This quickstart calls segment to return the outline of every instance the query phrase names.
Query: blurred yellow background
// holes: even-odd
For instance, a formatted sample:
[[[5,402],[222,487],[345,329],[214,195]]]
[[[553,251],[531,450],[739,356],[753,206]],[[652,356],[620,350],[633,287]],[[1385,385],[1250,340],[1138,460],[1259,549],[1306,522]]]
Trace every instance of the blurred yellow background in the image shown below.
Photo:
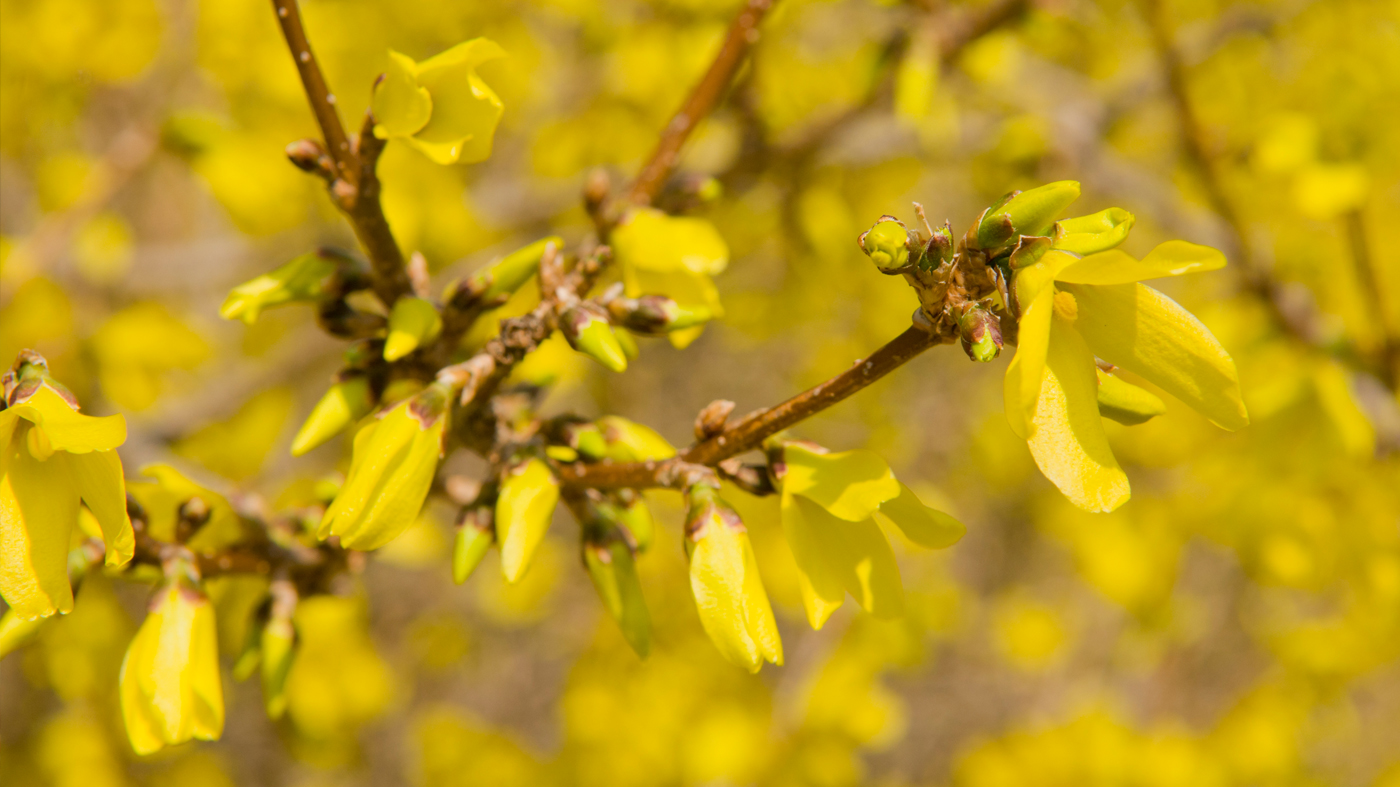
[[[126,742],[116,704],[116,670],[143,611],[148,586],[90,576],[71,615],[46,624],[36,642],[0,661],[0,781],[7,785],[957,785],[965,787],[1076,785],[1400,785],[1400,252],[1389,235],[1400,223],[1400,5],[1392,0],[1041,0],[971,31],[997,2],[782,0],[731,97],[698,129],[681,166],[719,179],[725,193],[707,210],[733,254],[717,283],[726,316],[685,351],[651,340],[624,376],[560,351],[533,372],[557,381],[546,409],[625,414],[686,445],[695,412],[716,397],[757,409],[831,376],[905,328],[918,302],[901,280],[876,275],[854,239],[885,212],[912,221],[911,200],[960,233],[1000,194],[1064,177],[1081,181],[1083,213],[1120,205],[1138,216],[1129,253],[1175,237],[1225,250],[1225,271],[1172,280],[1163,288],[1202,319],[1236,359],[1253,424],[1229,434],[1172,400],[1167,415],[1135,428],[1106,425],[1136,494],[1113,515],[1078,512],[1041,476],[1002,415],[1002,361],[982,366],[942,347],[795,431],[834,449],[873,448],[928,502],[958,515],[970,533],[952,550],[920,553],[892,535],[909,597],[906,619],[882,622],[846,607],[820,632],[808,631],[774,501],[725,491],[747,521],[787,648],[787,665],[751,676],[723,661],[702,634],[686,584],[678,494],[647,493],[663,525],[638,570],[657,626],[651,658],[640,662],[602,611],[561,525],[517,587],[484,570],[460,588],[449,581],[450,510],[428,509],[420,523],[373,558],[356,586],[298,609],[303,651],[288,682],[288,717],[267,721],[256,682],[224,679],[229,724],[221,742],[188,744],[138,762]],[[286,163],[284,145],[317,132],[269,3],[251,0],[0,0],[0,359],[34,347],[93,414],[127,414],[126,473],[166,461],[218,491],[298,500],[348,452],[336,443],[291,460],[290,437],[338,367],[340,344],[322,335],[307,309],[271,311],[250,327],[216,316],[229,288],[318,245],[355,246],[320,183]],[[711,56],[738,4],[729,0],[307,1],[305,25],[347,122],[355,129],[391,48],[419,60],[477,35],[493,38],[509,55],[480,69],[506,106],[492,157],[480,164],[441,167],[405,145],[389,144],[380,165],[386,213],[403,248],[424,254],[438,286],[550,231],[574,243],[591,230],[577,195],[592,167],[631,176]],[[242,647],[239,580],[211,581],[228,666]]]

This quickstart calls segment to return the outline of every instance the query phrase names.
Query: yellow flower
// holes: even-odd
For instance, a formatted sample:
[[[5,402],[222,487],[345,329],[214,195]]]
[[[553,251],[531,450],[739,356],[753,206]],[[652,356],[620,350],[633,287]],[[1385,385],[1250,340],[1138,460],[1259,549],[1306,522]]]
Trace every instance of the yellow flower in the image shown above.
[[[80,503],[85,503],[100,525],[108,566],[121,566],[131,559],[134,549],[134,534],[126,510],[125,485],[120,458],[113,449],[125,441],[126,428],[123,416],[96,417],[80,415],[76,404],[52,383],[36,374],[20,381],[13,390],[11,407],[0,412],[0,553],[0,593],[21,621],[72,611],[73,597],[66,566],[73,528],[78,524]],[[21,361],[21,375],[39,371],[42,363]]]
[[[144,755],[191,739],[216,740],[223,731],[224,712],[217,651],[217,632],[214,609],[202,591],[187,577],[168,582],[158,593],[147,616],[128,649],[120,672],[120,699],[128,737],[135,752]]]
[[[439,164],[480,162],[490,156],[494,132],[503,111],[502,102],[476,72],[480,64],[507,56],[500,46],[488,39],[477,38],[455,46],[420,63],[391,50],[389,54],[389,69],[373,91],[372,108],[377,123],[373,132],[381,139],[400,138]]]
[[[1180,241],[1161,244],[1140,261],[1114,248],[1082,257],[1061,249],[1052,249],[1014,272],[1012,287],[1021,311],[1016,355],[1005,376],[1005,408],[1013,430],[1026,440],[1041,471],[1075,504],[1090,511],[1111,511],[1128,500],[1129,482],[1111,453],[1101,421],[1096,356],[1138,375],[1185,402],[1222,428],[1236,430],[1249,423],[1233,361],[1205,325],[1167,296],[1143,284],[1142,280],[1221,268],[1226,262],[1217,250]]]
[[[771,607],[758,572],[756,561],[745,527],[735,511],[709,487],[694,487],[689,491],[690,507],[687,517],[685,545],[688,558],[691,587],[703,628],[724,657],[751,672],[757,672],[765,660],[776,665],[782,665],[782,647]]]
[[[898,482],[886,462],[873,452],[861,450],[833,453],[809,443],[789,442],[782,446],[781,517],[784,534],[799,570],[799,586],[810,626],[819,630],[849,594],[868,612],[882,618],[898,617],[903,611],[904,595],[895,554],[874,518],[878,515],[896,524],[912,542],[931,548],[944,548],[959,540],[966,529],[954,518],[923,505],[909,488]]]
[[[318,533],[319,538],[339,536],[344,547],[362,550],[376,549],[396,537],[416,519],[429,491],[442,450],[450,393],[444,385],[433,384],[387,412],[377,421],[365,427],[355,436],[351,466],[344,485],[324,515]]]

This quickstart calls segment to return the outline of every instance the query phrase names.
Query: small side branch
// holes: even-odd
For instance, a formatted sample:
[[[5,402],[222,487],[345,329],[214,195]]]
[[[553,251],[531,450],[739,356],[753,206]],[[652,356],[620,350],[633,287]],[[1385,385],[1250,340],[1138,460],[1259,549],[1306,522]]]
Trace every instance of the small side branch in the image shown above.
[[[752,47],[759,40],[759,25],[776,0],[748,0],[731,25],[722,47],[703,78],[696,85],[683,106],[673,117],[663,132],[656,147],[629,189],[628,200],[635,204],[648,204],[659,192],[676,164],[681,148],[700,121],[716,106]]]
[[[870,385],[933,346],[949,342],[950,338],[931,333],[918,326],[914,326],[844,372],[775,406],[751,413],[729,425],[720,433],[693,446],[673,460],[637,463],[574,463],[561,467],[560,478],[566,485],[599,488],[641,488],[666,486],[665,480],[675,474],[670,465],[677,464],[714,466],[727,459],[760,446],[765,439],[830,407]]]

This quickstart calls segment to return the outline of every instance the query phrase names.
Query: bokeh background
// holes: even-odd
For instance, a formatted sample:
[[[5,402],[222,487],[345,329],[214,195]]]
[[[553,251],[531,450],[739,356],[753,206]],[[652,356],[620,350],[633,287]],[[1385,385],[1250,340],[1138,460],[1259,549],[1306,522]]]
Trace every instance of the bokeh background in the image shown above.
[[[84,582],[76,610],[0,663],[0,781],[8,785],[1005,785],[1400,785],[1400,415],[1386,356],[1400,341],[1400,6],[1391,0],[1053,0],[1024,4],[782,0],[730,99],[698,131],[683,171],[716,176],[725,195],[700,211],[719,226],[734,258],[717,282],[727,315],[685,352],[652,341],[623,376],[557,351],[532,372],[558,380],[546,410],[625,414],[686,445],[695,411],[716,397],[764,407],[841,370],[904,328],[917,301],[902,281],[877,275],[854,239],[884,212],[912,220],[911,199],[960,232],[1001,193],[1065,177],[1083,182],[1082,214],[1120,205],[1138,216],[1130,253],[1176,237],[1225,249],[1231,267],[1163,285],[1216,333],[1237,361],[1253,425],[1228,435],[1181,405],[1142,427],[1107,426],[1136,494],[1114,515],[1079,513],[1043,479],[1001,415],[1003,363],[972,365],[955,347],[936,350],[796,431],[835,449],[873,447],[925,498],[968,523],[965,541],[938,554],[896,543],[910,600],[906,620],[876,621],[846,605],[820,633],[807,630],[773,501],[729,495],[747,518],[786,645],[787,665],[750,676],[722,661],[700,631],[685,578],[676,494],[648,495],[664,525],[639,567],[657,627],[653,656],[637,660],[597,602],[577,558],[576,525],[561,514],[528,579],[508,589],[490,563],[459,588],[448,571],[451,508],[435,508],[334,596],[303,604],[288,719],[267,721],[256,682],[224,681],[230,717],[223,741],[185,745],[140,762],[129,752],[116,707],[116,671],[149,589],[98,575]],[[164,461],[225,494],[293,500],[349,454],[337,443],[292,461],[288,441],[337,368],[340,345],[320,334],[306,308],[270,311],[252,327],[219,321],[216,310],[228,288],[319,244],[354,246],[318,181],[286,164],[282,147],[316,131],[269,3],[256,0],[0,0],[0,357],[38,348],[91,412],[127,414],[126,472]],[[594,166],[627,178],[710,58],[736,5],[732,0],[398,1],[308,0],[306,27],[352,129],[392,48],[419,59],[481,34],[500,42],[511,57],[481,69],[507,105],[493,156],[481,165],[442,167],[394,143],[381,162],[386,212],[402,246],[427,256],[437,286],[551,230],[577,242],[590,230],[577,195]],[[248,611],[234,580],[213,586],[229,658],[241,644]],[[1210,177],[1185,141],[1181,104],[1189,107]],[[1278,309],[1267,305],[1249,271],[1267,275]]]

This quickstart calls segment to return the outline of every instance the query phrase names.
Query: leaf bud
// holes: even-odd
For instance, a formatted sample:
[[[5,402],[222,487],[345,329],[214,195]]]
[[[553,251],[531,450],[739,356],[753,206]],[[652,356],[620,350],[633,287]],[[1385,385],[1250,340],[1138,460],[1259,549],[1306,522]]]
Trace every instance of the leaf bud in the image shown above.
[[[463,584],[471,575],[484,557],[490,546],[495,541],[494,514],[492,506],[484,504],[464,507],[457,520],[453,554],[453,579],[456,584]]]
[[[694,432],[697,440],[705,440],[723,431],[729,416],[737,406],[733,401],[720,399],[713,401],[700,411],[694,425]]]
[[[265,708],[269,718],[276,720],[283,716],[287,707],[285,688],[287,677],[294,659],[296,634],[293,622],[293,615],[298,600],[296,589],[289,580],[281,579],[273,582],[271,587],[272,601],[270,617],[262,629],[260,640],[261,652],[261,677]]]
[[[978,362],[990,362],[999,356],[1003,343],[999,319],[995,314],[984,308],[975,305],[965,311],[959,322],[959,327],[962,347],[971,359]]]
[[[442,332],[443,322],[438,309],[431,301],[413,296],[403,296],[395,302],[388,321],[388,334],[384,346],[384,360],[392,362],[401,359],[420,347],[434,340]]]
[[[314,408],[293,439],[290,452],[294,456],[300,456],[330,439],[371,412],[373,405],[368,378],[360,374],[350,374],[332,385]]]
[[[885,215],[876,224],[859,236],[858,243],[865,254],[870,257],[880,271],[887,274],[899,273],[910,264],[910,249],[911,245],[921,249],[917,243],[911,243],[914,239],[901,221],[894,217]]]
[[[294,302],[314,300],[329,290],[342,258],[326,250],[301,255],[273,270],[235,287],[220,307],[220,316],[225,319],[240,319],[249,325],[255,322],[261,310]]]
[[[651,512],[640,494],[632,490],[621,490],[615,500],[599,502],[595,507],[599,519],[624,531],[630,536],[633,547],[639,551],[645,551],[650,545],[653,539],[655,526]]]
[[[471,276],[466,283],[473,291],[480,293],[480,298],[487,301],[512,294],[537,272],[547,247],[552,244],[558,249],[563,247],[563,239],[557,236],[551,236],[530,244],[507,255],[487,268]]]
[[[923,265],[930,268],[935,268],[942,264],[951,262],[955,255],[955,243],[951,228],[946,226],[934,229],[930,238],[925,247]]]
[[[601,430],[607,445],[606,458],[620,462],[640,462],[670,458],[676,454],[676,450],[655,430],[619,416],[604,416],[596,422]]]
[[[1075,181],[1059,181],[1026,191],[1012,194],[983,214],[978,226],[977,239],[982,249],[990,251],[998,249],[1013,241],[1017,235],[1043,235],[1050,230],[1056,216],[1080,196],[1080,184]]]
[[[618,325],[641,334],[657,335],[693,327],[705,323],[714,317],[712,311],[704,306],[682,306],[672,299],[661,295],[645,295],[638,298],[615,298],[609,301],[607,308],[610,315]]]
[[[577,351],[593,359],[614,372],[626,371],[627,358],[606,317],[589,304],[580,303],[565,310],[560,316],[560,328],[566,340]]]

